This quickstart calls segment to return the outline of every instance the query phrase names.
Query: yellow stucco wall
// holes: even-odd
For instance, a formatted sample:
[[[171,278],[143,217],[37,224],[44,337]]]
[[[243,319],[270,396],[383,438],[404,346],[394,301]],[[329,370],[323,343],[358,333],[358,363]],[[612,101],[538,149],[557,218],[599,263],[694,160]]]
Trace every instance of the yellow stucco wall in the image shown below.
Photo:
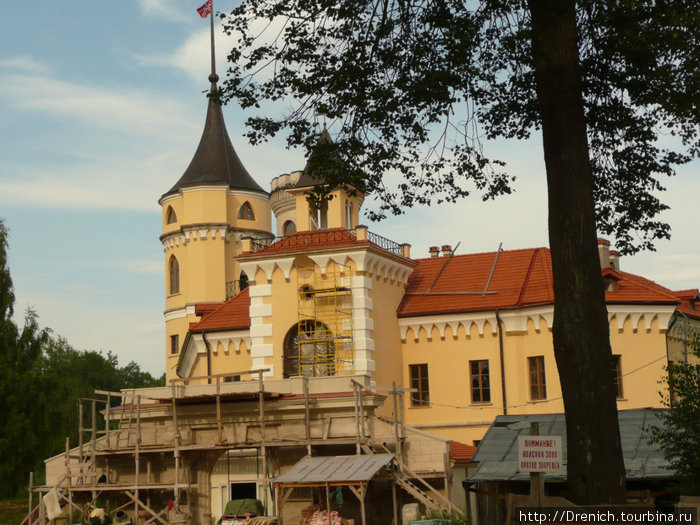
[[[371,337],[374,342],[374,350],[372,354],[375,365],[375,371],[373,377],[377,385],[384,387],[391,387],[394,380],[400,386],[406,386],[402,370],[404,368],[400,336],[396,312],[405,291],[405,287],[401,282],[387,278],[375,272],[371,276],[372,287],[368,294],[374,304],[370,314],[374,327],[371,333]],[[377,411],[378,415],[391,416],[393,409],[393,399]]]
[[[409,364],[428,364],[429,388],[431,405],[414,407],[406,400],[406,422],[433,433],[470,444],[481,438],[495,416],[504,413],[501,381],[499,340],[492,324],[486,321],[482,335],[474,322],[468,332],[460,325],[455,339],[451,326],[446,326],[443,339],[437,327],[433,327],[430,334],[424,328],[420,328],[417,335],[409,327],[403,347],[403,375],[405,384],[410,385]],[[506,392],[509,414],[562,412],[561,388],[553,352],[551,333],[545,320],[541,319],[538,327],[530,318],[525,332],[505,331],[503,345]],[[657,318],[653,320],[648,329],[643,318],[636,325],[628,316],[620,331],[616,316],[610,322],[613,353],[621,356],[621,365],[623,396],[618,401],[618,409],[626,409],[662,406],[658,381],[663,377],[666,360],[665,333],[659,329]],[[490,403],[471,403],[469,362],[473,360],[489,360]],[[528,367],[528,357],[544,356],[547,400],[531,400]]]
[[[185,338],[189,323],[198,320],[193,314],[194,304],[202,302],[220,302],[226,299],[226,283],[240,279],[241,268],[234,257],[242,252],[241,236],[253,232],[271,232],[271,216],[269,200],[266,196],[244,192],[236,192],[221,186],[204,186],[186,189],[161,201],[162,215],[166,299],[165,310],[171,313],[181,310],[183,315],[187,310],[187,316],[166,320],[166,375],[168,379],[175,377],[174,367],[177,357],[170,354],[170,337],[178,333],[181,345]],[[179,293],[170,294],[170,262],[172,257],[176,257],[179,268]],[[254,213],[255,220],[239,219],[238,212],[247,201]],[[170,207],[176,213],[177,221],[171,224],[167,223]],[[202,364],[197,362],[194,373],[201,374]]]

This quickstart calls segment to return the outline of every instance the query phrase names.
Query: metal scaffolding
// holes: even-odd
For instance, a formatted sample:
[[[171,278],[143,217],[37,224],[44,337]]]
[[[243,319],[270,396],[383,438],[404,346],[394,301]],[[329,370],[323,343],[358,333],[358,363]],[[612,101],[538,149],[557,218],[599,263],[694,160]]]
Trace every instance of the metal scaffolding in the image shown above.
[[[336,375],[348,375],[354,373],[353,319],[352,280],[353,272],[350,266],[332,262],[324,268],[300,268],[297,273],[298,309],[297,335],[295,343],[298,361],[298,373],[306,377]]]

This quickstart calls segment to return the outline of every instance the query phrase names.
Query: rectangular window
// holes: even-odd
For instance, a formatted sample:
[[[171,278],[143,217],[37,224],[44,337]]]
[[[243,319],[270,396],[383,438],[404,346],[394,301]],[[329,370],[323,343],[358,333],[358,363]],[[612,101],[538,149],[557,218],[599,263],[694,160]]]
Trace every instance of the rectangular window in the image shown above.
[[[429,406],[429,393],[428,370],[428,364],[410,364],[409,368],[411,384],[411,388],[417,390],[411,393],[411,406]]]
[[[541,400],[546,399],[546,385],[544,363],[544,356],[537,356],[533,357],[528,357],[528,365],[531,396],[531,400]]]
[[[622,378],[621,367],[621,355],[613,355],[613,381],[615,386],[617,398],[622,398],[623,396]]]
[[[170,346],[171,354],[174,355],[179,353],[179,335],[175,334],[177,335],[174,335],[170,336]]]
[[[491,402],[490,393],[489,371],[488,360],[477,360],[475,361],[470,361],[470,373],[471,399],[473,403]]]

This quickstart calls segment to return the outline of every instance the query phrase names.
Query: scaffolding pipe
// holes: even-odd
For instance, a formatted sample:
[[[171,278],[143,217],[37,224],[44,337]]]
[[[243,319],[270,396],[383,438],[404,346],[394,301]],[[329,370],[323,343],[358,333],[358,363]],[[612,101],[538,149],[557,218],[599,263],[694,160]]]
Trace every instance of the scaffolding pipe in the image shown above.
[[[307,445],[307,454],[311,457],[311,442],[310,419],[310,399],[309,392],[308,377],[304,376],[303,379],[303,387],[305,403],[305,434]]]
[[[83,405],[81,400],[78,400],[79,410],[79,466],[79,481],[82,486],[83,483],[83,446]]]
[[[264,391],[263,372],[261,369],[258,373],[259,391],[259,417],[260,421],[261,443],[262,467],[264,495],[264,506],[266,513],[268,509],[268,499],[267,464],[265,427],[264,410]]]

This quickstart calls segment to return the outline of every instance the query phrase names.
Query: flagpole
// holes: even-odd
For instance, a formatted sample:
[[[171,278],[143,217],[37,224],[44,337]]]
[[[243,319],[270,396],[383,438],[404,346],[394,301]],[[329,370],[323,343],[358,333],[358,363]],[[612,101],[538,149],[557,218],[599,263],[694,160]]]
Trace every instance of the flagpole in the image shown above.
[[[210,0],[209,2],[211,10],[210,17],[210,28],[211,50],[211,74],[209,78],[212,84],[211,89],[213,93],[216,89],[216,82],[218,81],[218,77],[216,73],[215,60],[215,54],[214,31],[214,19],[215,13],[214,11],[213,0]]]

